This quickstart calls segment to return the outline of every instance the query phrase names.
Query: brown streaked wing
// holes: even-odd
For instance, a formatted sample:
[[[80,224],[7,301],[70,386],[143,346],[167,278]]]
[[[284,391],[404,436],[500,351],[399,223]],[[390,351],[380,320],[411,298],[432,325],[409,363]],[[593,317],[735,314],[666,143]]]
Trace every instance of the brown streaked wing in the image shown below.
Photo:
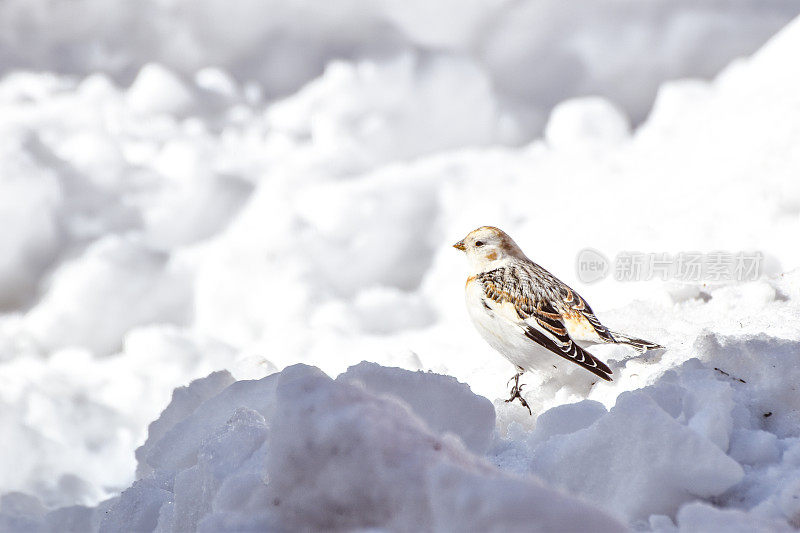
[[[513,305],[527,337],[557,355],[573,362],[604,379],[610,381],[611,369],[601,361],[577,345],[569,335],[562,315],[544,295],[521,283],[518,277],[502,268],[479,275],[478,280],[482,283],[485,297],[499,304],[507,303]],[[541,330],[523,322],[531,318],[535,320]]]

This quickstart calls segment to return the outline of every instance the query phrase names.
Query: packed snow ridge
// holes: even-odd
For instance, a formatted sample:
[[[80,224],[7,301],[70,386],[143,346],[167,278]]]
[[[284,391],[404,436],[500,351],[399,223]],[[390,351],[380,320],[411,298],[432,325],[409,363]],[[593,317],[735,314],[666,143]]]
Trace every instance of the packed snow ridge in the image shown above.
[[[200,69],[191,80],[160,64],[143,65],[128,88],[100,73],[80,78],[17,71],[0,80],[0,223],[0,275],[0,429],[5,447],[0,467],[0,531],[95,531],[390,530],[791,531],[800,525],[800,251],[794,244],[800,232],[800,24],[797,19],[749,59],[734,62],[712,82],[683,80],[662,85],[648,119],[632,132],[627,114],[603,98],[574,99],[555,106],[541,139],[514,147],[525,129],[483,67],[458,54],[404,54],[333,62],[298,91],[274,102],[219,68]],[[503,402],[513,369],[473,332],[462,304],[465,264],[448,245],[483,223],[503,227],[536,260],[581,292],[607,326],[664,344],[667,352],[640,356],[621,346],[596,349],[614,370],[615,381],[580,390],[568,381],[526,374],[526,397],[534,412]],[[575,277],[575,253],[588,246],[613,258],[618,252],[755,251],[763,252],[762,277],[745,282],[601,281],[588,286]]]
[[[722,337],[710,333],[700,337],[691,349],[698,356],[664,373],[650,386],[620,394],[610,411],[597,401],[587,400],[555,407],[539,415],[532,431],[510,424],[516,438],[499,438],[494,405],[451,377],[361,362],[334,380],[313,366],[295,365],[259,380],[236,380],[223,370],[178,389],[158,420],[150,424],[147,441],[136,451],[138,480],[121,494],[94,507],[70,506],[47,513],[36,499],[16,492],[2,497],[2,526],[8,531],[282,531],[381,528],[394,531],[626,531],[626,523],[661,531],[676,531],[671,515],[682,530],[791,531],[799,516],[797,470],[800,463],[800,403],[795,388],[800,372],[796,363],[800,342],[761,336]],[[741,503],[757,503],[746,513]]]

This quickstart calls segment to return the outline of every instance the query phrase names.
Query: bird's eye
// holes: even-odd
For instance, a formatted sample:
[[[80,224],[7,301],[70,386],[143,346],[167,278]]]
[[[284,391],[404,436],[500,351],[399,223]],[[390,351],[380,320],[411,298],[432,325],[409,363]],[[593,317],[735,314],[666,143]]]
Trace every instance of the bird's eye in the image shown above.
[[[477,241],[473,244],[477,247],[483,246],[484,244],[485,243],[481,241]]]

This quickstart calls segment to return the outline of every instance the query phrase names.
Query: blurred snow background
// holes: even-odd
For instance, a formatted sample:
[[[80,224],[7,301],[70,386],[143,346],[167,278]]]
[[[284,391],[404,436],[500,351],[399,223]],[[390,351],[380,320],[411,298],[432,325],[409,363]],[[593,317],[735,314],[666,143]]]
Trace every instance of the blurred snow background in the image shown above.
[[[452,528],[479,523],[506,530],[534,523],[555,529],[577,505],[600,506],[609,514],[596,529],[710,530],[726,527],[785,529],[800,524],[799,278],[800,192],[800,23],[795,22],[751,57],[743,61],[800,11],[797,2],[670,1],[270,2],[168,1],[58,2],[0,1],[0,356],[0,494],[0,529],[154,529]],[[529,375],[528,397],[536,416],[502,402],[512,368],[477,337],[462,306],[466,264],[450,244],[484,223],[504,227],[531,256],[584,294],[607,325],[669,346],[662,358],[636,358],[622,348],[600,350],[619,377],[587,394]],[[612,257],[620,251],[758,250],[765,254],[764,278],[744,284],[580,283],[575,274],[576,253],[589,245]],[[471,389],[444,377],[356,364],[363,361],[454,376]],[[300,442],[309,443],[308,465],[297,464]],[[366,473],[359,476],[347,457],[363,458]],[[172,390],[223,368],[187,389]]]
[[[570,96],[595,94],[611,97],[636,123],[645,117],[661,80],[690,76],[712,77],[733,58],[750,53],[800,10],[792,0],[678,0],[567,2],[560,0],[373,1],[337,0],[326,2],[266,0],[115,0],[111,10],[104,0],[45,1],[5,0],[0,6],[0,68],[42,70],[81,76],[101,71],[127,86],[146,63],[157,62],[184,76],[193,76],[198,70],[211,66],[222,67],[239,81],[254,81],[265,98],[288,96],[321,75],[332,60],[381,62],[402,54],[464,62],[492,85],[500,103],[514,110],[527,136],[540,130],[551,106]],[[435,85],[446,91],[447,78],[437,78]]]

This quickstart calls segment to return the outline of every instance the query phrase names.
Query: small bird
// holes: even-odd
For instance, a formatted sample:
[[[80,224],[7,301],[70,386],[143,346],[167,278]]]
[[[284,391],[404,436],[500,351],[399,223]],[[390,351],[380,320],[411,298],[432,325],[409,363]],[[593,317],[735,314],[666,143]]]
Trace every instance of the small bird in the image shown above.
[[[655,343],[609,330],[599,321],[586,301],[575,291],[544,268],[530,260],[506,233],[496,227],[482,226],[452,246],[465,252],[470,264],[470,272],[465,289],[467,310],[476,328],[484,339],[519,370],[512,379],[514,383],[508,403],[518,398],[523,406],[531,410],[521,393],[520,376],[526,371],[550,369],[561,358],[576,364],[606,381],[611,381],[612,370],[603,362],[583,348],[591,345],[609,343],[630,345],[640,353],[663,347]]]

